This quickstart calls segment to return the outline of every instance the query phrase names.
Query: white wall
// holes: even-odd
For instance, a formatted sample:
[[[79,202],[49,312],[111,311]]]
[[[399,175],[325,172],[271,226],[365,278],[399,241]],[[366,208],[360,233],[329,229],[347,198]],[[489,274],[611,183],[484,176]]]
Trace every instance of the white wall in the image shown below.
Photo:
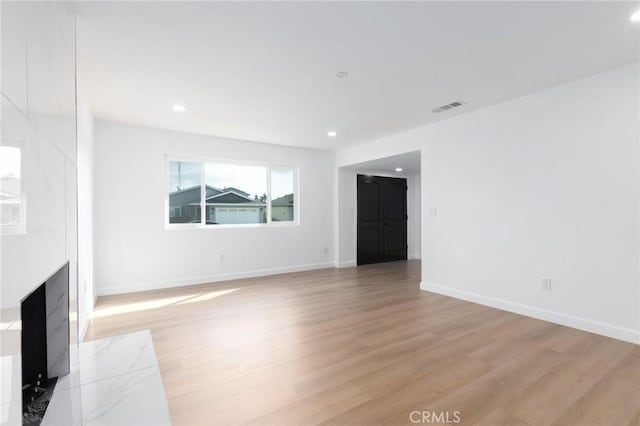
[[[338,244],[337,267],[348,267],[356,265],[357,257],[357,174],[407,178],[407,195],[407,235],[408,259],[421,259],[421,211],[420,207],[421,201],[420,187],[421,181],[419,174],[400,174],[396,173],[392,175],[385,171],[353,168],[349,167],[340,167],[337,172],[338,186],[338,213],[337,218],[339,231],[337,235]]]
[[[334,266],[333,241],[333,153],[202,136],[96,120],[95,125],[94,209],[95,281],[98,294],[120,293],[305,269]],[[277,164],[296,165],[300,167],[300,226],[165,230],[165,154],[194,157],[217,158]],[[225,258],[224,263],[219,262],[222,254]]]
[[[1,2],[2,51],[2,85],[1,144],[21,148],[21,183],[25,195],[22,208],[26,209],[26,224],[24,232],[11,235],[3,234],[0,240],[0,362],[1,371],[0,406],[0,424],[22,424],[20,344],[20,300],[43,282],[66,262],[70,261],[70,336],[72,348],[71,356],[76,357],[77,331],[77,277],[76,142],[75,73],[75,21],[71,4],[43,2]]]
[[[336,154],[337,167],[422,149],[422,288],[631,341],[640,341],[639,231],[639,69],[637,63],[579,80],[525,97],[362,145],[345,148]],[[552,292],[541,291],[541,277],[552,277]],[[427,216],[428,208],[437,208],[437,216]]]
[[[337,175],[338,185],[336,189],[338,192],[338,216],[337,214],[338,228],[337,238],[338,258],[337,265],[340,267],[350,267],[356,265],[356,251],[357,237],[356,233],[357,211],[357,190],[356,171],[350,168],[343,167],[337,169]]]
[[[93,182],[94,148],[93,131],[94,119],[88,103],[84,98],[78,97],[78,120],[77,124],[78,134],[78,249],[79,253],[78,260],[78,306],[80,341],[83,338],[93,309],[96,296],[94,284],[94,243],[93,238],[94,228],[93,213],[94,193]]]
[[[408,259],[421,259],[422,255],[421,247],[422,243],[421,225],[422,219],[421,196],[421,174],[413,174],[408,177],[408,192],[407,201],[408,221],[407,225],[408,229]]]

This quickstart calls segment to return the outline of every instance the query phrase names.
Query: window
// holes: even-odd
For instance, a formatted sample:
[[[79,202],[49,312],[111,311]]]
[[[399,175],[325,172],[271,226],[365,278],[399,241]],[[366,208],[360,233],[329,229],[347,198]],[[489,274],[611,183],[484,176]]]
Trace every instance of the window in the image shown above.
[[[197,162],[169,161],[168,166],[169,198],[169,223],[201,223],[201,164]]]
[[[267,167],[244,166],[216,163],[205,163],[205,171],[206,201],[207,211],[206,224],[210,225],[225,224],[244,224],[267,223]],[[245,211],[240,211],[239,207],[244,207]]]
[[[273,222],[289,222],[294,221],[294,171],[290,168],[271,168],[271,217]]]
[[[296,178],[296,169],[292,167],[274,167],[259,165],[241,165],[218,162],[180,161],[169,158],[168,163],[169,200],[168,205],[168,223],[172,225],[183,224],[211,227],[230,225],[235,226],[280,223],[297,223],[295,198]]]

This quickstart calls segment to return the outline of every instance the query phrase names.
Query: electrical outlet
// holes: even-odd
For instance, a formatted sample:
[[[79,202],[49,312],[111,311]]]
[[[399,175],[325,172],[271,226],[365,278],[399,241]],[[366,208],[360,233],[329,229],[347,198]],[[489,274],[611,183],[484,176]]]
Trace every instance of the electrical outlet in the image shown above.
[[[221,264],[225,263],[225,255],[223,254],[222,253],[219,257],[219,261]]]
[[[542,281],[542,287],[541,287],[543,291],[551,291],[552,289],[552,279],[548,277],[543,277],[541,281]]]
[[[329,252],[329,248],[328,247],[324,247],[323,249],[323,253],[326,254],[330,253]]]
[[[428,216],[435,217],[437,216],[437,208],[429,208],[428,211]]]

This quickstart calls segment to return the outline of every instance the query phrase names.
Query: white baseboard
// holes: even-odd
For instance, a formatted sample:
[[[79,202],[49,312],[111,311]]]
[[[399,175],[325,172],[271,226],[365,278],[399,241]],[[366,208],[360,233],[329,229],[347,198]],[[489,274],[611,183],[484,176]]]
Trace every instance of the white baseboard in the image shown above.
[[[97,294],[94,294],[93,298],[91,299],[91,303],[87,310],[88,310],[88,317],[83,323],[80,331],[79,342],[80,343],[84,342],[86,333],[91,321],[91,315],[93,311],[97,301]]]
[[[357,261],[355,260],[350,260],[348,261],[339,261],[335,263],[335,267],[338,268],[356,267],[357,265]],[[418,260],[422,259],[420,257],[416,257],[409,255],[407,260]]]
[[[431,283],[421,282],[420,285],[421,290],[428,291],[488,306],[498,309],[534,318],[570,327],[621,340],[636,344],[640,344],[640,330],[636,330],[617,326],[567,314],[517,303],[506,300],[442,286]]]
[[[86,333],[91,320],[89,317],[82,325],[82,329],[80,330],[79,343],[80,343],[84,342]]]
[[[226,273],[207,276],[190,277],[179,279],[137,283],[118,286],[98,288],[98,296],[112,295],[154,290],[210,283],[224,281],[265,276],[327,268],[332,268],[336,265],[332,262],[291,266],[265,269],[242,272]]]

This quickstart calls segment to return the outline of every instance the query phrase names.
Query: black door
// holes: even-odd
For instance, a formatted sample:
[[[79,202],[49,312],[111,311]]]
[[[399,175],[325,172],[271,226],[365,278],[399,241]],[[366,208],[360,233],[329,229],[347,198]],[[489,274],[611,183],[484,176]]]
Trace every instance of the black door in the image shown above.
[[[406,196],[407,186],[406,179],[357,175],[357,265],[407,259],[407,229]]]

